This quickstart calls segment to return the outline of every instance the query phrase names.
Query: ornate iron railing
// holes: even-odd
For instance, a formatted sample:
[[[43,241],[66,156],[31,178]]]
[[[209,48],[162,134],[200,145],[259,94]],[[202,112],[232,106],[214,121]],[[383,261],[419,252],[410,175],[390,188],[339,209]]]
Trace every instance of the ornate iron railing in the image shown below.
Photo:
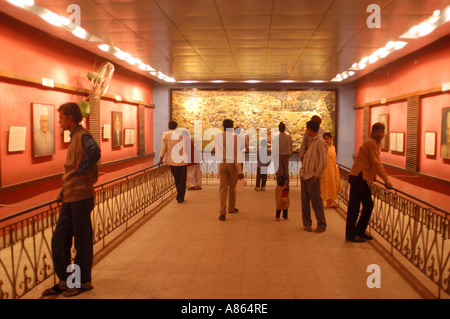
[[[51,251],[51,241],[53,230],[57,220],[61,204],[55,201],[51,201],[4,218],[0,219],[0,299],[16,299],[21,297],[46,279],[53,275],[53,267]],[[174,187],[173,179],[168,166],[154,166],[95,186],[95,206],[91,216],[94,233],[94,247],[103,248],[107,243],[107,239],[124,230],[128,228],[129,223],[137,219],[138,214],[146,215],[146,211],[151,205],[164,200],[165,195],[169,195]]]
[[[378,181],[371,185],[374,207],[370,222],[371,229],[383,237],[389,244],[392,253],[397,251],[434,283],[438,288],[438,295],[440,299],[442,291],[450,296],[450,212],[409,195],[397,189],[387,189]],[[339,165],[341,177],[341,190],[337,197],[339,201],[348,207],[349,192],[350,188],[348,182],[349,168]]]

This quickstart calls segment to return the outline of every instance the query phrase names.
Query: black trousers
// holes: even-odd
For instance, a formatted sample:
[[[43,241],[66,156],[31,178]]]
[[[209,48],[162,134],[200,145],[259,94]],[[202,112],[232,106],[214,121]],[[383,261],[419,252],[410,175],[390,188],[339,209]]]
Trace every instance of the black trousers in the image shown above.
[[[267,167],[257,167],[256,183],[256,187],[264,187],[266,186],[267,178]]]
[[[74,264],[80,266],[80,280],[82,285],[91,281],[91,273],[93,258],[93,232],[90,215],[94,207],[94,198],[90,198],[84,200],[68,203],[63,203],[53,235],[51,244],[52,248],[52,254],[55,272],[60,280],[66,282],[68,278],[71,274],[68,270],[68,266],[71,265],[71,256],[72,238],[74,238],[74,243],[76,254],[74,260]]]
[[[347,213],[346,232],[346,238],[351,239],[358,235],[363,235],[365,232],[371,216],[374,205],[371,195],[371,190],[366,180],[364,180],[361,172],[358,176],[350,175],[349,177],[350,189],[350,193]],[[359,217],[361,202],[363,206]]]
[[[187,172],[187,165],[183,165],[185,166],[170,166],[172,175],[173,175],[175,181],[175,185],[177,190],[177,196],[176,198],[179,203],[183,202],[185,197],[186,188]]]

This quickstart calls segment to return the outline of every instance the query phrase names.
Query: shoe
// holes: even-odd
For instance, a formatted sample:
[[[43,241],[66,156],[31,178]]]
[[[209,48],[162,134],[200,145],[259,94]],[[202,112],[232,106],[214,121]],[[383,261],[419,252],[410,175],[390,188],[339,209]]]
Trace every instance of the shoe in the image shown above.
[[[326,228],[324,227],[317,227],[314,231],[314,233],[321,233],[325,232]]]
[[[372,236],[366,233],[359,235],[358,236],[366,240],[372,240],[373,238]]]
[[[262,186],[261,191],[265,191],[265,187],[263,187]]]
[[[259,187],[255,187],[254,191],[255,190],[256,191],[260,191],[261,189]]]
[[[195,190],[197,188],[193,187],[189,187],[189,188],[186,189],[188,190]]]
[[[278,217],[277,216],[276,221],[280,221],[280,218]]]
[[[357,236],[356,236],[352,238],[346,238],[347,243],[348,242],[363,243],[366,241],[363,237]]]
[[[230,214],[236,213],[240,211],[236,208],[232,211],[228,212]]]
[[[220,215],[219,218],[219,220],[224,221],[226,220],[226,216],[224,215]]]
[[[307,232],[312,232],[312,228],[311,225],[308,225],[304,227],[304,230]]]

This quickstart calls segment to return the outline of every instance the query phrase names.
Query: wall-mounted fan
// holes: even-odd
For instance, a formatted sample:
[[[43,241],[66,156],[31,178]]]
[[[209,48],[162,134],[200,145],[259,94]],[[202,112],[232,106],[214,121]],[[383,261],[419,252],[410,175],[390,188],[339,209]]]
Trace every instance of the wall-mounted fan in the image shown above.
[[[95,72],[88,72],[87,76],[91,83],[92,87],[92,91],[89,96],[88,100],[94,99],[98,99],[104,95],[108,89],[112,79],[113,74],[115,69],[113,64],[109,62],[105,62],[100,65],[99,69]],[[90,113],[90,103],[87,101],[82,101],[78,103],[83,117],[87,117]]]

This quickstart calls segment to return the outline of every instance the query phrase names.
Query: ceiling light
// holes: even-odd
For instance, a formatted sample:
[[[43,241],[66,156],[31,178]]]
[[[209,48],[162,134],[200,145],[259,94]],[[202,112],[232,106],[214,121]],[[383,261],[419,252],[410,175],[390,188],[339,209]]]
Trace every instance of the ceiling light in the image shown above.
[[[44,20],[51,24],[55,26],[61,26],[61,21],[60,17],[56,14],[50,11],[46,11],[41,15],[40,15]]]
[[[226,81],[220,80],[214,80],[210,82],[214,83],[223,83]]]
[[[192,83],[196,83],[199,81],[189,80],[183,80],[185,81],[181,81],[178,83],[183,83],[187,84]]]
[[[30,7],[34,5],[34,0],[6,0],[9,2],[14,5],[24,8],[27,6]]]
[[[284,83],[293,83],[296,81],[290,80],[282,80],[279,82]]]
[[[258,80],[247,80],[243,82],[250,83],[260,83],[260,81]]]
[[[72,32],[73,34],[79,38],[84,39],[86,39],[87,33],[83,28],[77,26]]]
[[[311,80],[310,83],[323,83],[326,81],[322,80]]]
[[[421,23],[419,26],[419,37],[421,37],[429,34],[436,28],[429,22],[428,21]]]
[[[121,60],[125,60],[126,56],[126,53],[116,48],[115,48],[117,51],[114,55]]]
[[[102,45],[98,45],[99,49],[105,52],[108,52],[110,50],[110,46],[107,44],[100,44]]]

